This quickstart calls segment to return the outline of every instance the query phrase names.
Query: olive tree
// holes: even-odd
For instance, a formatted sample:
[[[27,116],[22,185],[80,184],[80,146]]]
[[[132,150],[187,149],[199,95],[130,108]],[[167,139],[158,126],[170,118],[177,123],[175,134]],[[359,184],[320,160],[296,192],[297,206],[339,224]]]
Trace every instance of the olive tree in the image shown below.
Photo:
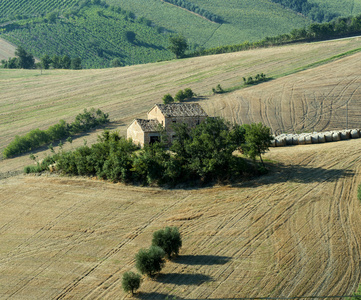
[[[177,227],[165,227],[167,228],[163,229],[157,231],[153,233],[152,245],[155,246],[162,248],[169,258],[170,258],[172,254],[178,255],[180,249],[182,245],[182,241],[181,236]]]
[[[128,293],[129,292],[133,293],[131,294],[133,295],[135,290],[139,289],[141,281],[141,277],[140,275],[130,271],[123,274],[122,283],[123,290]]]
[[[155,273],[156,273],[160,272],[164,265],[164,259],[165,253],[163,249],[159,247],[155,246],[152,246],[148,249],[140,249],[135,258],[136,260],[136,267],[139,271],[141,274],[145,274],[151,277],[155,275]]]

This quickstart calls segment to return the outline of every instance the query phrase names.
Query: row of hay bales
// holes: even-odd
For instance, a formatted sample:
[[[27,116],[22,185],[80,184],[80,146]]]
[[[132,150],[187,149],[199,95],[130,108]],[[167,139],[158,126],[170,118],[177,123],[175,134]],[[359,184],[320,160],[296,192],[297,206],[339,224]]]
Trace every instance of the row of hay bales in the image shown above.
[[[309,133],[293,134],[282,134],[274,137],[274,139],[271,144],[272,147],[280,147],[290,145],[300,145],[321,143],[337,141],[351,139],[360,138],[361,134],[360,129],[351,129],[349,130],[336,131],[318,132]]]

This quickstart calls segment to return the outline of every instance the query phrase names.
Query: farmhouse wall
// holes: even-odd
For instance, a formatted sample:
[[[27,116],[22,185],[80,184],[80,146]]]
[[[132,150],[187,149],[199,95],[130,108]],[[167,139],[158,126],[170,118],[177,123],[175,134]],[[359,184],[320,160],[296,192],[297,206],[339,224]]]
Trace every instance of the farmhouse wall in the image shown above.
[[[144,148],[145,134],[141,127],[137,121],[138,120],[134,120],[132,124],[127,128],[127,138],[131,138],[135,144],[139,145]]]

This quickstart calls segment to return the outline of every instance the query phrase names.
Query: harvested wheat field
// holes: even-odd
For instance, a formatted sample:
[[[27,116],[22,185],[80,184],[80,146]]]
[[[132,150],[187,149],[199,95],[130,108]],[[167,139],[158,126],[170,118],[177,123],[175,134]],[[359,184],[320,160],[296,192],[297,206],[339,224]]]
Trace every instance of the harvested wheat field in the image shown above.
[[[43,70],[42,75],[39,70],[0,70],[0,152],[4,149],[16,135],[22,135],[36,128],[45,129],[63,119],[68,122],[72,122],[77,114],[88,108],[95,107],[109,113],[112,122],[108,127],[125,134],[127,125],[135,118],[145,118],[148,110],[156,103],[161,103],[163,95],[170,93],[174,96],[179,89],[190,88],[200,96],[193,101],[198,101],[210,116],[221,116],[240,123],[257,122],[261,121],[272,129],[274,133],[336,129],[345,129],[346,123],[345,111],[348,104],[349,112],[349,127],[360,127],[360,75],[361,37],[347,39],[253,50],[241,52],[111,69],[73,71],[57,70]],[[262,72],[275,79],[259,85],[220,95],[211,95],[212,88],[219,84],[224,88],[237,87],[243,83],[242,77],[254,76]],[[26,155],[5,162],[0,160],[0,178],[8,176],[9,172],[21,171],[30,161]],[[96,131],[74,140],[73,147],[82,144],[85,137],[90,144],[95,141],[100,131]],[[40,160],[45,154],[37,152]]]
[[[275,162],[269,175],[232,186],[219,186],[200,189],[168,189],[135,187],[83,178],[70,178],[53,175],[35,176],[21,175],[23,167],[31,162],[28,155],[0,161],[0,298],[23,299],[122,299],[126,297],[121,287],[122,273],[134,269],[134,256],[140,248],[149,247],[153,232],[165,226],[178,226],[183,236],[183,247],[176,261],[168,262],[156,280],[144,279],[138,297],[145,299],[163,299],[173,297],[188,299],[217,299],[236,297],[271,297],[348,295],[356,291],[360,281],[361,239],[361,205],[356,198],[357,185],[361,183],[360,171],[361,139],[340,142],[272,149],[266,156]],[[0,70],[0,152],[17,135],[22,135],[36,128],[45,129],[63,119],[70,122],[85,108],[95,107],[110,113],[111,124],[107,127],[124,133],[133,118],[145,118],[147,111],[167,93],[175,94],[179,89],[190,88],[200,96],[196,99],[208,113],[241,123],[263,122],[276,133],[360,127],[361,38],[288,46],[113,69],[72,71],[56,70],[42,71]],[[274,80],[221,95],[211,95],[211,89],[219,83],[225,88],[238,87],[242,82],[242,77],[253,76],[262,71]],[[83,144],[84,137],[91,145],[96,139],[101,129],[76,138],[67,148]],[[48,153],[45,147],[34,153],[41,159]]]
[[[87,179],[50,176],[19,176],[0,180],[0,203],[1,207],[0,230],[0,299],[122,299],[126,297],[121,287],[121,277],[124,272],[135,269],[134,257],[138,250],[150,246],[153,232],[165,226],[178,226],[183,237],[183,247],[178,258],[167,264],[155,280],[145,279],[137,295],[142,299],[163,299],[175,296],[182,299],[221,299],[227,297],[273,297],[349,295],[356,291],[361,277],[360,261],[361,257],[361,208],[356,196],[357,185],[361,183],[361,139],[333,143],[272,149],[266,157],[278,162],[269,175],[233,186],[222,186],[199,189],[166,190],[158,188],[133,187]]]

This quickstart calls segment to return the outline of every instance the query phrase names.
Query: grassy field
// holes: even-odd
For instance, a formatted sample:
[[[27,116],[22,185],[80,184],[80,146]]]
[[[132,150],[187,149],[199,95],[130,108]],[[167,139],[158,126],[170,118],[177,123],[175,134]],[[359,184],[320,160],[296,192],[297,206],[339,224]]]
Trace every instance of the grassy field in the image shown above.
[[[273,297],[349,295],[356,290],[360,281],[361,237],[360,204],[355,195],[360,182],[361,139],[332,143],[271,149],[265,158],[272,162],[270,175],[229,186],[217,186],[198,189],[167,189],[134,187],[83,178],[70,178],[53,175],[35,176],[16,175],[30,161],[28,155],[0,161],[0,203],[1,207],[0,230],[0,298],[25,299],[73,298],[104,299],[122,299],[126,297],[121,288],[121,278],[124,271],[134,270],[134,256],[140,248],[149,246],[153,232],[165,226],[178,226],[183,236],[183,248],[178,259],[168,263],[156,280],[145,279],[138,295],[142,299],[163,299],[177,297],[185,299],[219,299],[233,297]],[[360,90],[361,72],[358,66],[361,54],[357,52],[349,56],[339,55],[361,47],[361,38],[353,38],[336,41],[288,46],[113,69],[72,71],[0,70],[0,108],[0,151],[17,134],[23,134],[35,128],[44,129],[62,119],[70,121],[85,108],[95,107],[109,113],[112,121],[108,128],[124,132],[134,117],[144,117],[153,104],[161,102],[162,95],[190,87],[200,96],[196,99],[209,114],[244,123],[262,121],[276,132],[305,131],[345,128],[345,106],[349,107],[349,127],[360,127]],[[275,80],[221,95],[211,95],[211,88],[220,83],[225,89],[240,85],[243,76],[251,76],[262,72]],[[75,139],[71,147],[83,144],[84,137],[91,145],[100,130]],[[42,148],[36,155],[41,159],[47,152]]]

